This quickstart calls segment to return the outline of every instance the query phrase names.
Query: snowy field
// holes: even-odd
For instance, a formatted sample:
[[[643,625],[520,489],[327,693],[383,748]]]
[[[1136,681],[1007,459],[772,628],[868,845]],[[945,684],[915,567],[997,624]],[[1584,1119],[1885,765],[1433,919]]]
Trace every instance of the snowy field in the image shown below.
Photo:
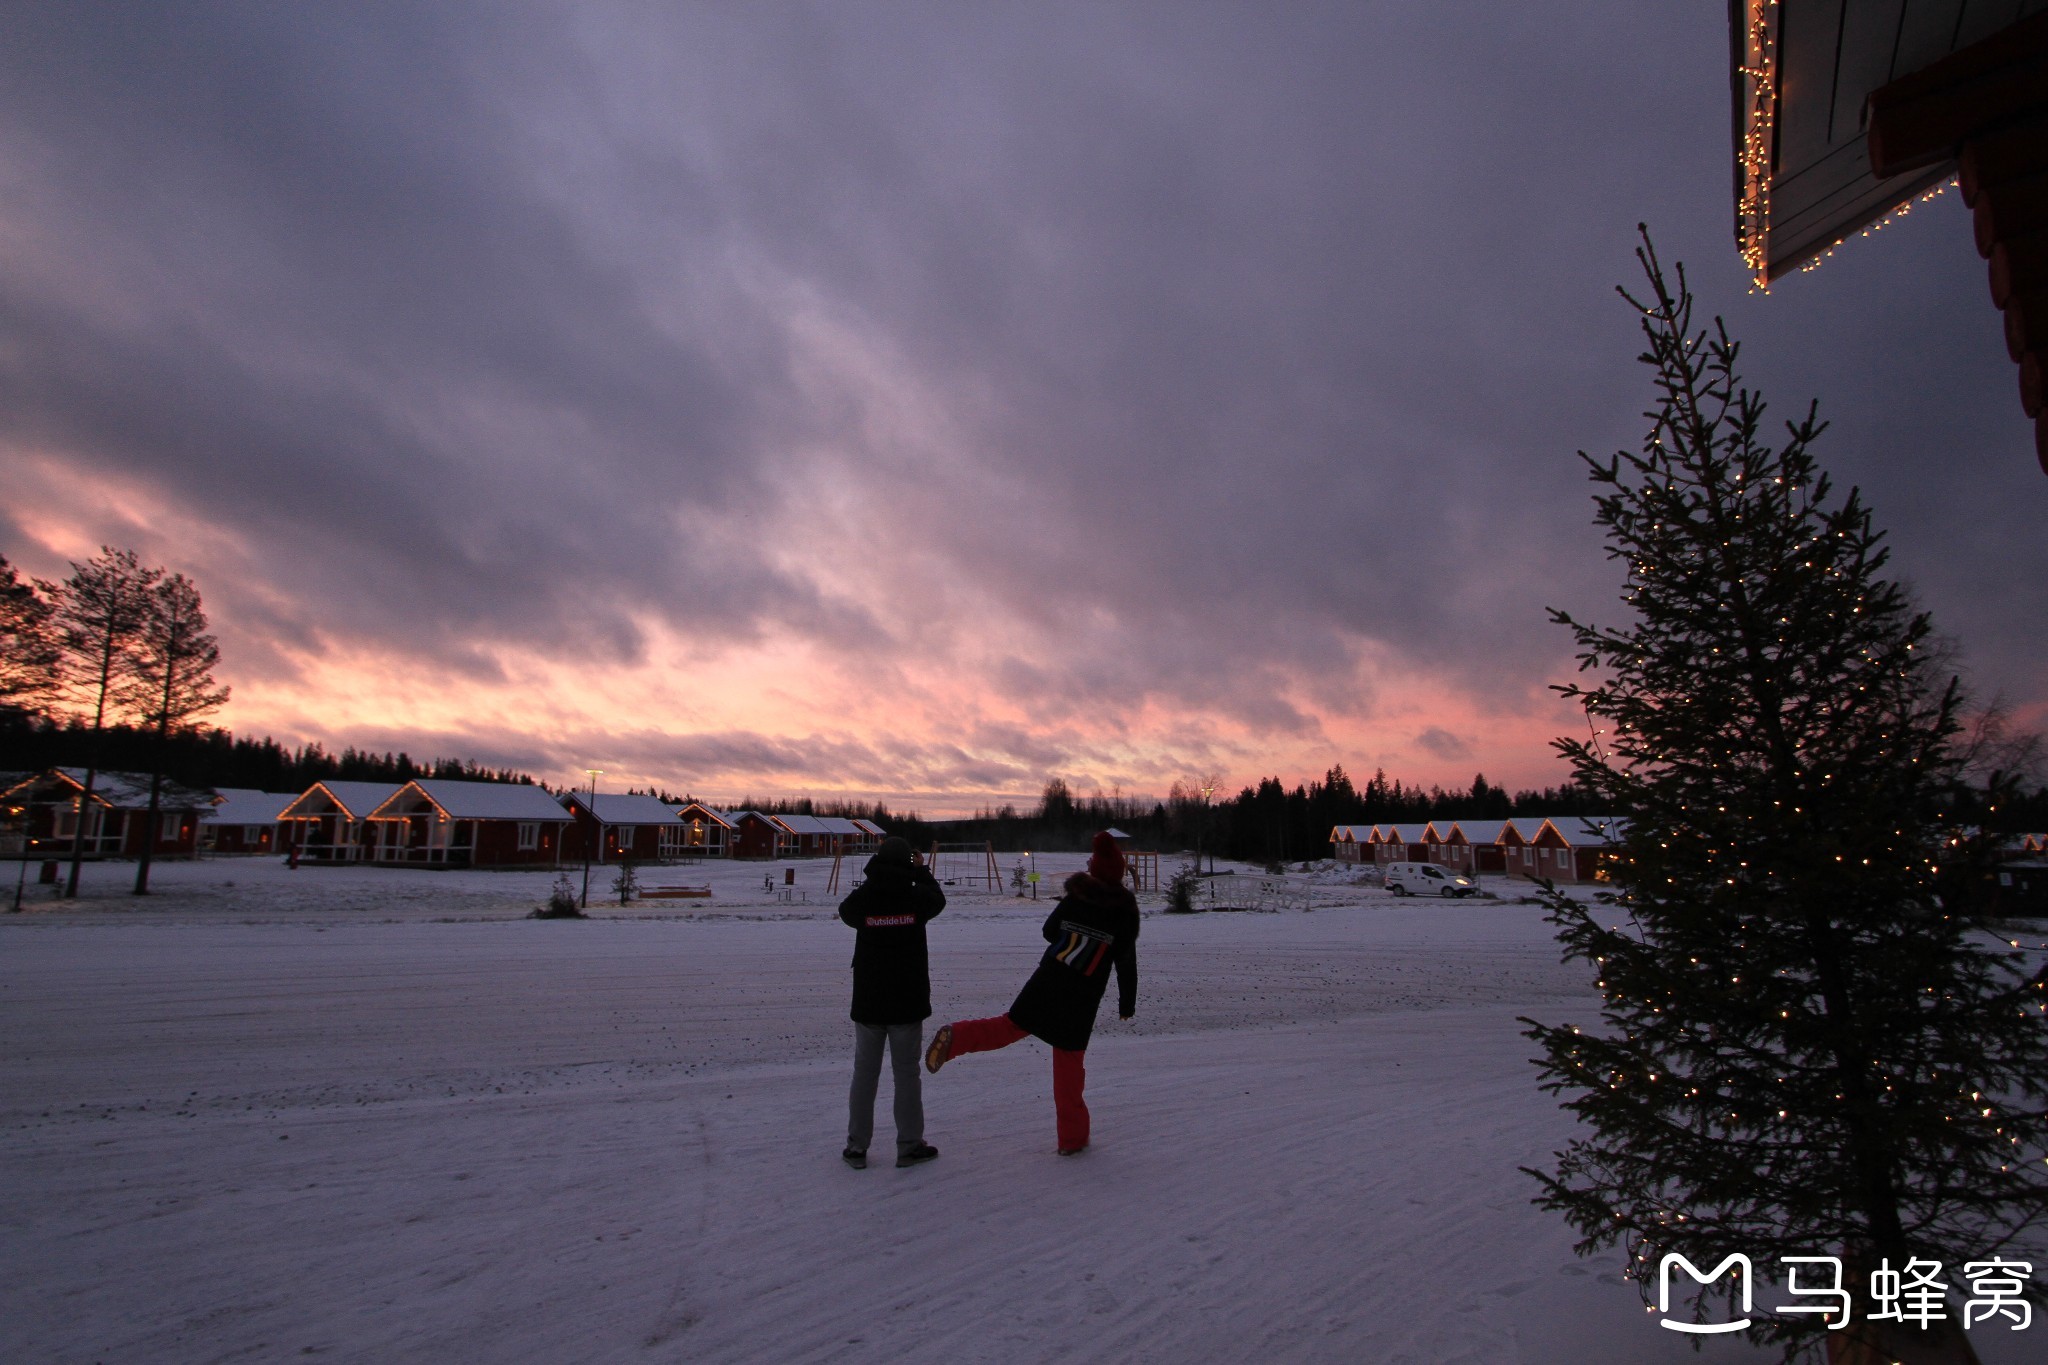
[[[1514,1015],[1594,1020],[1588,984],[1560,965],[1539,910],[1510,902],[1405,902],[1326,874],[1311,910],[1145,918],[1138,1019],[1105,1018],[1088,1057],[1096,1145],[1080,1159],[1054,1157],[1049,1055],[1037,1042],[959,1061],[925,1083],[932,1165],[843,1167],[850,936],[825,904],[826,863],[798,864],[796,901],[762,887],[762,865],[649,869],[648,884],[712,884],[713,899],[595,907],[590,921],[531,921],[552,876],[311,868],[225,860],[158,866],[156,897],[126,897],[127,864],[89,868],[86,899],[65,907],[31,886],[27,914],[0,917],[0,1303],[9,1361],[1027,1361],[1720,1362],[1768,1358],[1722,1341],[1700,1354],[1646,1313],[1611,1256],[1579,1262],[1563,1224],[1531,1207],[1522,1164],[1543,1164],[1571,1126],[1534,1084]],[[958,887],[931,935],[938,1019],[999,1013],[1036,960],[1040,906]],[[1986,1365],[2038,1360],[2048,1327],[1971,1335]],[[1048,889],[1080,859],[1038,858]],[[875,1147],[890,1143],[886,1075]]]

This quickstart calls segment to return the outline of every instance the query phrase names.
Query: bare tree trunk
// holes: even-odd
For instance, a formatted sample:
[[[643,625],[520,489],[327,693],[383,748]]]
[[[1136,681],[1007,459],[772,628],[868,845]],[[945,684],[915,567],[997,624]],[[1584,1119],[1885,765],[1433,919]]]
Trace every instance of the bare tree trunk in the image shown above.
[[[149,895],[148,882],[154,843],[156,842],[160,818],[160,800],[162,777],[161,739],[159,740],[156,770],[152,775],[151,790],[143,846],[138,858],[137,875],[132,894]]]
[[[95,724],[94,760],[87,770],[83,791],[78,799],[71,858],[64,894],[65,898],[76,898],[81,874],[85,830],[97,775],[97,737],[99,726]]]
[[[92,757],[88,767],[83,790],[80,796],[75,826],[71,860],[64,894],[67,899],[76,898],[81,875],[85,828],[98,772],[107,699],[112,683],[115,643],[110,631],[102,652],[91,744]]]
[[[175,683],[175,663],[167,662],[153,752],[150,798],[144,844],[139,856],[133,895],[149,895],[148,880],[160,815],[161,789],[168,721]]]

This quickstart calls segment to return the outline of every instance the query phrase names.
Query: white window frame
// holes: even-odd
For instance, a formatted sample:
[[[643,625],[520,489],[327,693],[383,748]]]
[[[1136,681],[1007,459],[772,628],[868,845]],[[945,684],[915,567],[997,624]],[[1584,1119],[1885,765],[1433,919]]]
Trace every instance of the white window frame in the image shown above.
[[[517,846],[520,851],[529,851],[537,849],[539,845],[539,822],[518,822]]]

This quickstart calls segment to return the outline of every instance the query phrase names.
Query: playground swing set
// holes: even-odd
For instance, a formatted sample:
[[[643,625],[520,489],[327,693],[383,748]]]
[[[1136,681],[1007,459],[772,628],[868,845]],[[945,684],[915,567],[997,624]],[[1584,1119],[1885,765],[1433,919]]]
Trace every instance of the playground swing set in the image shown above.
[[[993,894],[1002,890],[1004,882],[991,841],[953,843],[934,842],[923,854],[924,863],[942,885],[960,885],[983,888]],[[1134,892],[1156,892],[1160,890],[1159,853],[1125,850],[1126,880]],[[836,850],[827,885],[827,896],[839,894],[845,854]]]

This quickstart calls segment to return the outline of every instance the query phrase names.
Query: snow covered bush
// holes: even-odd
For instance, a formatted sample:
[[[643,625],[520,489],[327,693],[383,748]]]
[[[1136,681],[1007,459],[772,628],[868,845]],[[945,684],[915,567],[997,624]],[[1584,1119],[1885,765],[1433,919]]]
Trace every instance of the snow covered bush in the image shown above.
[[[547,904],[535,912],[535,918],[569,918],[582,917],[575,888],[567,872],[563,872],[556,878]]]

